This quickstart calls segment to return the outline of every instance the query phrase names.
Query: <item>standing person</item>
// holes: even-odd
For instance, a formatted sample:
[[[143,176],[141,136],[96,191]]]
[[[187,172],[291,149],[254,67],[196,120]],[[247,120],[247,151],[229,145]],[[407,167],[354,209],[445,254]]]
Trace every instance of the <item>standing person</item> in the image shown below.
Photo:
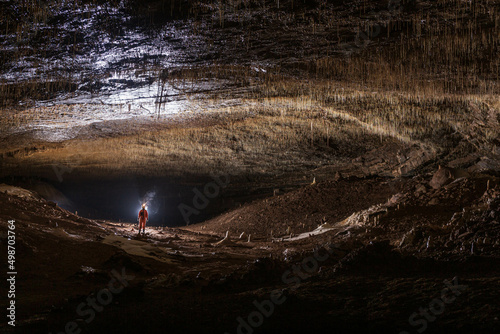
[[[140,235],[141,227],[143,228],[143,234],[145,234],[145,226],[148,219],[148,213],[146,209],[146,204],[144,204],[143,203],[142,208],[139,212],[138,216],[139,222],[139,233]]]

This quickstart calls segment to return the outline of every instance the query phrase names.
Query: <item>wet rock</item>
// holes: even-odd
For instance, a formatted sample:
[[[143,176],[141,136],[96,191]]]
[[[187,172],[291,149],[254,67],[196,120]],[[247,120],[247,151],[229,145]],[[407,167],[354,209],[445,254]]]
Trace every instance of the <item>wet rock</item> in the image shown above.
[[[478,162],[480,158],[480,155],[473,153],[473,154],[466,155],[468,156],[458,158],[449,162],[447,166],[454,168],[465,168],[470,166]]]
[[[500,161],[486,157],[482,157],[479,162],[469,168],[468,167],[468,172],[473,173],[495,172],[500,172]]]
[[[439,166],[439,168],[434,174],[432,180],[428,183],[432,188],[437,189],[441,188],[441,187],[450,183],[454,180],[458,178],[465,177],[469,177],[470,175],[468,172],[462,169],[458,169],[446,167]]]
[[[424,237],[424,231],[420,228],[413,228],[405,234],[400,242],[399,247],[413,246],[418,245],[420,244]],[[427,242],[427,239],[423,240]]]
[[[415,193],[417,194],[426,193],[427,191],[426,186],[422,184],[418,184],[415,188]]]
[[[439,200],[436,196],[435,198],[432,198],[428,203],[428,205],[435,205],[439,204],[440,201]]]
[[[404,200],[405,196],[405,194],[401,193],[397,193],[391,197],[387,203],[388,208],[389,207],[392,207],[400,203]]]
[[[404,162],[400,164],[396,171],[393,173],[400,176],[402,175],[409,174],[423,164],[427,162],[435,157],[435,152],[425,149],[416,149],[418,150],[413,150],[406,154]]]

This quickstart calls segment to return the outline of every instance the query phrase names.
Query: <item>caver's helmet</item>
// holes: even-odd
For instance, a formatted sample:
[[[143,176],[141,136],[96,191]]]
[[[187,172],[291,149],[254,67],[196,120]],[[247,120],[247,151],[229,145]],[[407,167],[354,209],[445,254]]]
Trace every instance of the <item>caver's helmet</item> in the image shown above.
[[[142,204],[142,209],[145,209],[146,208],[146,204],[144,204],[146,203]]]

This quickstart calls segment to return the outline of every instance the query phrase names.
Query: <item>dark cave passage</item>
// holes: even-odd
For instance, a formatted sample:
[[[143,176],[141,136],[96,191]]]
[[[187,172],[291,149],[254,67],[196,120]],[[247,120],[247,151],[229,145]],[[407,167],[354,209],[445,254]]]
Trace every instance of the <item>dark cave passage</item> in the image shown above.
[[[174,183],[171,179],[161,178],[128,177],[116,179],[66,180],[62,182],[36,179],[32,178],[11,178],[0,181],[7,183],[28,188],[37,191],[46,199],[57,203],[60,207],[86,218],[111,220],[118,222],[136,222],[138,213],[143,203],[147,203],[149,215],[148,226],[159,226],[176,227],[201,222],[217,215],[228,209],[228,204],[234,202],[225,200],[225,192],[223,187],[215,188],[216,196],[212,194],[205,195],[204,186],[210,183],[210,179],[203,181],[188,184]]]

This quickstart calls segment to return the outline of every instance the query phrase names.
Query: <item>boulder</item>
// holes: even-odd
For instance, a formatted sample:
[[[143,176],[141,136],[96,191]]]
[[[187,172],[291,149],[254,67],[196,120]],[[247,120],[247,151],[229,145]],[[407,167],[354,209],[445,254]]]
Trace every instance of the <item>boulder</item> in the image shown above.
[[[467,177],[471,176],[467,171],[462,169],[445,167],[439,166],[439,168],[434,174],[432,179],[429,183],[430,186],[435,189],[438,189],[447,184],[458,178]]]

